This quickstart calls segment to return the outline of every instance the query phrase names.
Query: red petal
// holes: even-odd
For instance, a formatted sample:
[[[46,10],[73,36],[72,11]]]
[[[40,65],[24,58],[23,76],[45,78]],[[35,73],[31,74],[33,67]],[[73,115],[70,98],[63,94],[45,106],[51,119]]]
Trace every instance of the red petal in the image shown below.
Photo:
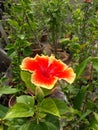
[[[50,74],[51,75],[58,78],[59,79],[63,79],[67,81],[68,83],[72,83],[74,80],[76,75],[75,74],[72,68],[67,68],[69,67],[60,60],[58,60],[53,57],[52,59],[51,57],[52,61],[48,69],[48,70]]]
[[[43,56],[36,55],[35,59],[39,66],[40,67],[44,67],[42,68],[46,67],[47,68],[48,67],[49,57],[47,56],[41,55]]]
[[[63,79],[67,81],[67,82],[71,84],[74,80],[76,75],[71,67],[69,68],[68,68],[61,72],[56,74],[55,77],[56,75],[59,79]]]
[[[36,69],[38,68],[36,60],[34,58],[30,58],[28,57],[23,60],[21,65],[20,66],[21,69],[23,70],[27,70],[31,72],[32,72]]]
[[[61,61],[54,58],[51,58],[51,60],[50,64],[48,68],[48,72],[54,76],[58,73],[61,72],[68,67],[68,66]]]
[[[61,61],[54,58],[56,57],[52,56],[49,57],[47,56],[42,56],[36,55],[36,57],[34,58],[30,58],[28,57],[24,59],[21,66],[20,66],[22,70],[27,70],[31,72],[33,72],[31,79],[32,83],[38,86],[43,87],[49,89],[53,88],[58,79],[63,79],[70,83],[72,83],[75,78],[75,73],[74,73],[72,68],[68,68],[68,66]]]
[[[34,72],[31,77],[31,81],[34,85],[42,87],[48,89],[52,89],[57,81],[57,78],[53,77],[49,76],[51,77],[48,77],[44,76],[41,72],[37,71],[34,71]]]

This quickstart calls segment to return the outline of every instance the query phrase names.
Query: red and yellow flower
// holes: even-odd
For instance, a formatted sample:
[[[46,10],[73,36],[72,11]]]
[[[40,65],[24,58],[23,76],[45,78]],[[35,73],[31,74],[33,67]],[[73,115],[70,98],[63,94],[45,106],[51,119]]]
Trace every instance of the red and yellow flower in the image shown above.
[[[27,71],[29,71],[31,74],[31,81],[34,85],[42,87],[48,89],[52,89],[57,81],[57,80],[61,80],[62,79],[66,81],[71,84],[74,80],[76,75],[75,74],[72,68],[70,67],[69,67],[60,60],[57,60],[52,54],[50,57],[48,56],[41,55],[43,56],[36,55],[35,58],[32,58],[28,57],[24,58],[21,65],[20,66],[21,69]]]

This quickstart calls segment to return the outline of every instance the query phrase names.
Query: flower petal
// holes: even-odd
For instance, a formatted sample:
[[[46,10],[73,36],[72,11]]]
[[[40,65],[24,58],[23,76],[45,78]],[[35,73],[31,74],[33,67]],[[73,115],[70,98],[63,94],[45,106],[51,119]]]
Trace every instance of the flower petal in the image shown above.
[[[48,77],[44,76],[41,72],[37,71],[34,71],[34,72],[31,77],[31,81],[34,85],[42,87],[48,89],[52,89],[57,81],[57,78],[55,77],[50,77],[52,76]]]
[[[52,89],[57,81],[57,80],[62,79],[66,80],[67,82],[71,84],[74,80],[76,75],[75,74],[72,68],[70,67],[69,67],[60,60],[57,60],[52,54],[50,57],[42,55],[43,56],[36,55],[35,58],[30,58],[28,57],[23,60],[21,65],[20,66],[22,70],[24,70],[28,71],[32,73],[31,76],[31,82],[37,86],[44,87],[42,88]]]
[[[69,67],[60,60],[55,59],[55,57],[50,57],[50,62],[49,60],[50,64],[48,68],[48,72],[54,76],[56,75],[54,74],[56,74],[63,71],[65,69]]]
[[[44,72],[46,68],[47,70],[49,59],[49,57],[47,56],[41,55],[43,56],[36,55],[35,59],[37,63],[38,67],[39,65],[38,70],[39,70],[43,72],[43,70]]]
[[[38,68],[36,60],[34,58],[26,57],[27,58],[23,59],[22,64],[21,63],[20,67],[22,70],[26,70],[32,72]]]
[[[68,68],[61,72],[56,74],[55,76],[59,78],[59,79],[63,79],[69,83],[71,84],[74,80],[76,76],[76,75],[71,67]]]

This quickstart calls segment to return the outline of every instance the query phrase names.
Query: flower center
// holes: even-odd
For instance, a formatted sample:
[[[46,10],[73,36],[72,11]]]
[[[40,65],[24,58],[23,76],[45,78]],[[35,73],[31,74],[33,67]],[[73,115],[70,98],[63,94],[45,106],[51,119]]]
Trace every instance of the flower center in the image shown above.
[[[43,73],[42,74],[47,78],[49,78],[49,73],[45,70],[41,72]]]
[[[46,67],[45,69],[42,65],[42,68],[40,65],[40,68],[41,72],[44,77],[49,78],[50,77],[48,72]]]

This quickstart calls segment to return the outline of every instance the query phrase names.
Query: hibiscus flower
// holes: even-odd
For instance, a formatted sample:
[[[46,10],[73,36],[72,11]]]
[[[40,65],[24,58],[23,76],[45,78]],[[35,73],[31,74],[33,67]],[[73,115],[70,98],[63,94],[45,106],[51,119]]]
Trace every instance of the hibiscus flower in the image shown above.
[[[37,55],[33,58],[27,57],[23,59],[22,63],[21,63],[20,67],[22,70],[29,71],[31,74],[31,81],[34,85],[42,87],[48,89],[52,89],[56,83],[58,81],[56,80],[60,80],[62,79],[66,81],[71,84],[74,80],[76,75],[71,67],[69,67],[60,60],[57,60],[53,55],[49,56],[51,57],[47,56],[42,55],[42,56]]]

